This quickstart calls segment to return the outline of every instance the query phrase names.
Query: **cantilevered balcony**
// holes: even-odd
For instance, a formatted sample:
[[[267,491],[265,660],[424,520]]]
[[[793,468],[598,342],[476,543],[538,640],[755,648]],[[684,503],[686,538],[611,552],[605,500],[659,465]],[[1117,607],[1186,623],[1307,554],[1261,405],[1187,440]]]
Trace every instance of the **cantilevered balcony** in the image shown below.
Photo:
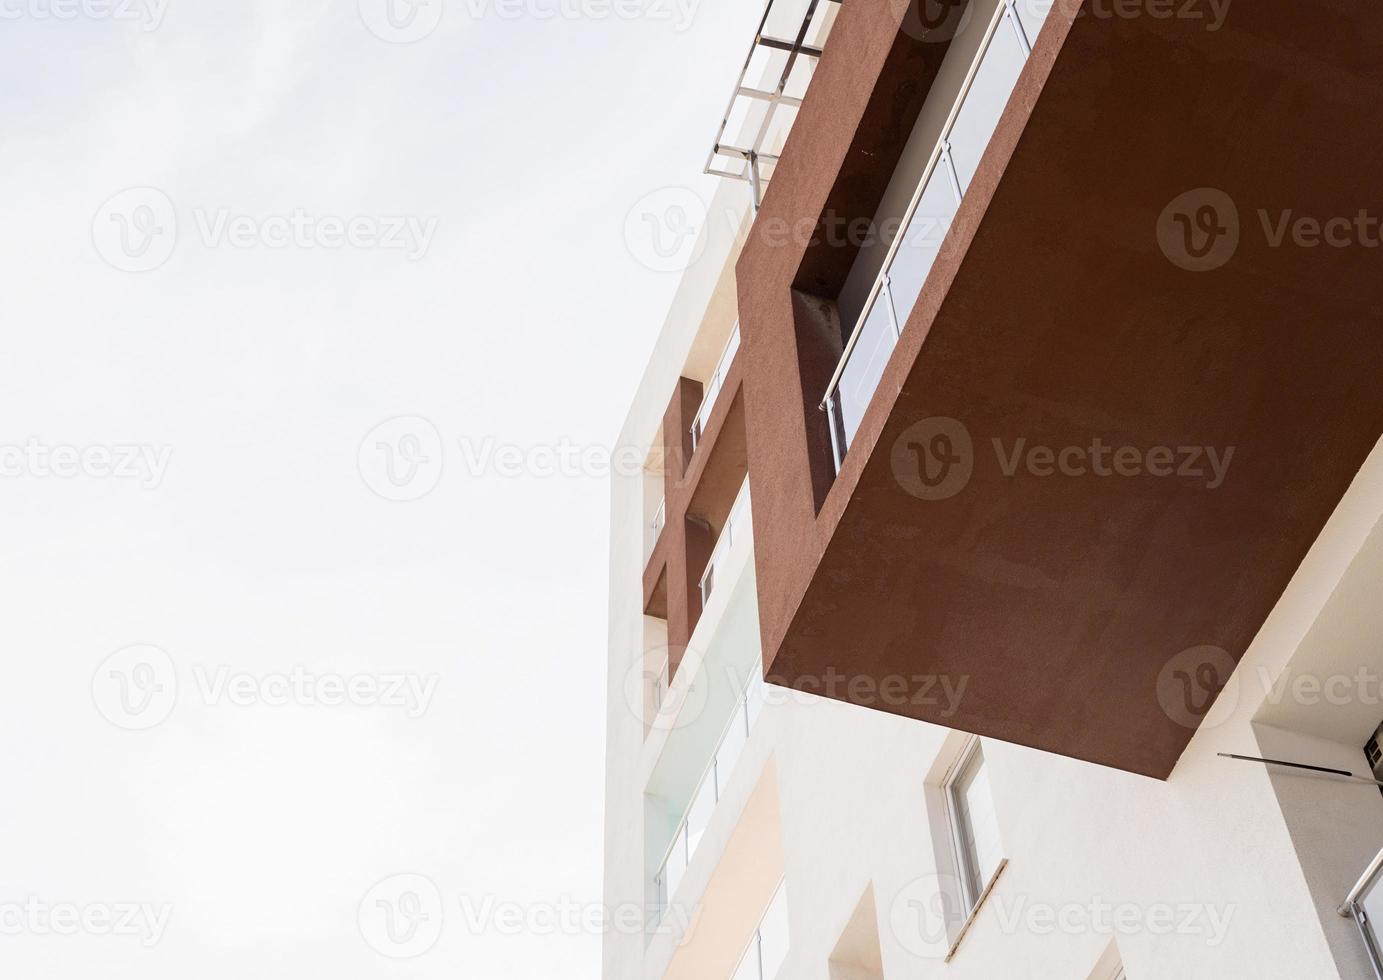
[[[1376,201],[1383,149],[1372,136],[1383,124],[1383,7],[1283,0],[1236,5],[1223,16],[1168,16],[1159,0],[1102,6],[971,0],[957,22],[920,24],[905,0],[842,5],[736,268],[762,634],[768,680],[785,686],[834,674],[876,681],[832,692],[844,700],[1153,776],[1166,777],[1383,430],[1383,330]],[[869,241],[787,233],[805,221],[820,231],[860,221],[879,234]],[[965,693],[947,714],[919,688],[941,677]],[[861,697],[887,678],[909,684],[906,698]]]

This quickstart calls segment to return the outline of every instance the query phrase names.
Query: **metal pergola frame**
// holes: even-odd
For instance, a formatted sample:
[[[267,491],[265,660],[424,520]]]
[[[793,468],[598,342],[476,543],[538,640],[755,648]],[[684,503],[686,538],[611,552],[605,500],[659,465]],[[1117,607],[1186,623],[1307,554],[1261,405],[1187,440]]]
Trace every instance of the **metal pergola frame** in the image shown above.
[[[780,38],[766,34],[767,24],[773,10],[774,0],[769,0],[720,124],[715,143],[708,157],[704,172],[711,175],[746,181],[750,184],[755,211],[761,203],[765,179],[760,170],[761,162],[776,164],[779,155],[764,152],[764,142],[772,127],[775,113],[780,106],[799,108],[803,100],[786,94],[786,88],[798,58],[808,58],[815,62],[821,57],[822,49],[806,44],[806,36],[818,9],[829,3],[839,3],[843,0],[810,0],[793,39]],[[726,142],[726,128],[737,105],[742,98],[769,103],[768,107],[749,146],[740,146]],[[745,83],[755,55],[762,49],[787,52],[787,57],[773,89],[756,88]],[[717,165],[716,157],[733,157],[745,162],[742,171],[736,172]]]

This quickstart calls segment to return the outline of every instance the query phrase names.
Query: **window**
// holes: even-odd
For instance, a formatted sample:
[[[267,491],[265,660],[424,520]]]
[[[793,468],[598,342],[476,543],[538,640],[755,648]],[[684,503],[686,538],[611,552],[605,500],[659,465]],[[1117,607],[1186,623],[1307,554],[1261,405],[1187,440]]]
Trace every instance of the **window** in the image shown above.
[[[978,739],[972,739],[962,755],[946,785],[946,801],[956,848],[958,869],[967,914],[974,910],[990,881],[999,869],[1003,857],[998,825],[984,755]]]

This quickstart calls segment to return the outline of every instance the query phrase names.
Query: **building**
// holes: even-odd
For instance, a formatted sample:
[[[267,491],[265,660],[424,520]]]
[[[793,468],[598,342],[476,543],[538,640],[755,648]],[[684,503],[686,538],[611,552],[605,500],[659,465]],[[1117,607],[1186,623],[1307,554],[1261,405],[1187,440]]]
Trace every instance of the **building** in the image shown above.
[[[647,456],[645,472],[614,479],[612,513],[605,902],[644,910],[643,928],[606,935],[604,980],[1007,980],[1374,977],[1378,958],[1368,914],[1383,835],[1383,795],[1373,781],[1383,709],[1383,307],[1376,173],[1383,172],[1383,8],[1296,0],[993,0],[851,3],[775,0],[756,38],[707,170],[724,176],[620,440]]]

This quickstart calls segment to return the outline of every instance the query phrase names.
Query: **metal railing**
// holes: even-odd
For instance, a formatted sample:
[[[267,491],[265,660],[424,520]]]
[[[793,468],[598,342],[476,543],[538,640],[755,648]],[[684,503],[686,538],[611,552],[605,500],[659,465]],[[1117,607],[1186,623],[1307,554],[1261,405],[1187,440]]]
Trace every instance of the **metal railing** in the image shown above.
[[[1379,887],[1383,879],[1383,851],[1380,851],[1371,861],[1337,910],[1340,915],[1354,919],[1365,946],[1376,977],[1383,979],[1383,937],[1378,930],[1378,926],[1383,926],[1383,887]]]
[[[644,548],[644,560],[645,564],[649,561],[664,527],[666,518],[666,502],[664,498],[659,503],[658,507],[646,530]]]
[[[655,921],[661,920],[701,840],[730,777],[752,731],[762,706],[762,678],[756,669],[752,669],[744,694],[740,697],[712,756],[701,776],[687,809],[680,821],[654,878],[657,894]]]
[[[978,49],[894,239],[820,404],[827,413],[835,467],[838,471],[934,261],[943,240],[1031,50],[1031,40],[1050,6],[1046,4],[1039,15],[1030,3],[1021,17],[1015,0],[1001,0],[987,25]]]
[[[719,565],[734,544],[736,539],[743,536],[751,521],[749,480],[746,478],[731,509],[721,534],[714,548],[699,582],[701,602],[703,610],[713,590],[716,574]]]
[[[738,320],[716,365],[714,373],[708,382],[700,405],[691,425],[692,452],[696,449],[723,385],[724,379],[733,361],[740,344],[740,330]]]
[[[785,961],[789,946],[785,883],[780,882],[777,890],[758,926],[733,975],[732,980],[774,980]]]

